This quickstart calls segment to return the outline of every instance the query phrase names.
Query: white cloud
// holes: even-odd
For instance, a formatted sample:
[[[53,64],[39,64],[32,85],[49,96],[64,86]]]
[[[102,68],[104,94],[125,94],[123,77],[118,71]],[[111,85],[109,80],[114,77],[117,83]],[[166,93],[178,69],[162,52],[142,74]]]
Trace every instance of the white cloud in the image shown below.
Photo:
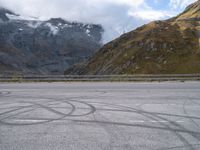
[[[85,13],[87,16],[93,15],[89,13],[92,13],[98,15],[104,14],[103,10],[106,10],[109,14],[109,9],[114,7],[119,9],[124,7],[128,7],[126,9],[139,7],[140,5],[144,4],[144,0],[19,0],[0,0],[0,5],[2,5],[19,12],[19,13],[26,14],[28,13],[29,15],[34,16],[34,15],[42,17],[42,18],[57,17],[59,16],[71,19],[77,19],[75,18],[81,19],[85,17]],[[91,20],[89,18],[89,16],[87,20]]]
[[[131,16],[145,20],[150,20],[148,21],[163,19],[168,18],[174,16],[174,13],[166,11],[162,11],[148,10],[145,10],[141,11],[136,11],[134,12],[130,11],[129,14]]]
[[[53,17],[61,17],[67,20],[74,21],[78,21],[88,23],[93,23],[102,24],[106,31],[104,41],[108,41],[120,35],[123,31],[130,30],[139,25],[143,23],[143,21],[140,23],[134,23],[134,19],[128,15],[128,11],[132,9],[137,9],[145,4],[144,0],[19,0],[0,0],[0,5],[6,7],[15,11],[20,14],[38,17],[43,20]],[[132,25],[126,25],[128,21]]]
[[[121,4],[135,6],[133,7],[138,6],[144,3],[144,0],[101,0],[101,3],[103,1],[107,2],[105,1],[109,2]]]
[[[190,4],[198,0],[170,0],[170,6],[174,9],[183,9]]]
[[[67,20],[72,21],[78,21],[86,23],[93,23],[102,24],[106,31],[104,35],[104,43],[117,37],[124,32],[130,31],[139,26],[152,20],[164,19],[175,14],[173,10],[172,11],[160,10],[156,10],[151,7],[146,3],[152,1],[142,0],[0,0],[0,6],[8,8],[15,11],[17,13],[27,16],[33,16],[38,17],[43,20],[48,19],[52,17],[61,17]],[[193,0],[170,0],[170,4],[174,9],[178,7],[183,7]],[[151,0],[154,1],[159,1],[157,0]]]

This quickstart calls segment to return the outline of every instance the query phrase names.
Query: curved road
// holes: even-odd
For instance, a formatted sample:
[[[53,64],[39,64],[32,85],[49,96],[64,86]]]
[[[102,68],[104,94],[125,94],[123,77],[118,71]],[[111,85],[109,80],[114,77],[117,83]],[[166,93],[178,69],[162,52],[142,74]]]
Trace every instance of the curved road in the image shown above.
[[[79,83],[74,83],[6,83],[0,84],[0,150],[200,150],[200,82],[187,82],[137,83],[110,83],[106,82],[94,83]]]

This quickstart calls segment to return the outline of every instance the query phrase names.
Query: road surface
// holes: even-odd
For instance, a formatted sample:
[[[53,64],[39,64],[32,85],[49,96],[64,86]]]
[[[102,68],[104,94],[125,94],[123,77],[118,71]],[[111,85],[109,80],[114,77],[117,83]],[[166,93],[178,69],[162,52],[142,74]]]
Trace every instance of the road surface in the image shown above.
[[[188,82],[136,83],[108,83],[104,82],[96,83],[95,82],[89,83],[2,83],[0,83],[0,150],[200,150],[200,82]]]

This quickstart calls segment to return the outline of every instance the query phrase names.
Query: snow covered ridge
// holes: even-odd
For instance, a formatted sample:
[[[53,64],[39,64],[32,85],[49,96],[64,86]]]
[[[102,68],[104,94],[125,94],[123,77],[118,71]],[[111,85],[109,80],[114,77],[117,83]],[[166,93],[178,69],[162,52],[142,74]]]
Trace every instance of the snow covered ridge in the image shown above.
[[[64,74],[65,70],[71,67],[75,64],[80,62],[85,61],[93,55],[102,45],[102,37],[103,29],[101,25],[91,24],[84,24],[86,23],[68,21],[64,19],[60,18],[52,18],[45,20],[39,18],[27,16],[19,15],[17,13],[4,9],[0,9],[0,45],[8,45],[9,50],[5,49],[4,48],[0,49],[0,60],[5,68],[5,71],[0,69],[0,73],[12,70],[14,71],[17,70],[25,74]]]
[[[45,26],[49,28],[52,34],[54,35],[58,34],[59,31],[63,29],[68,28],[78,27],[84,31],[87,35],[89,37],[93,36],[91,34],[92,31],[91,31],[94,27],[95,26],[91,24],[87,24],[75,22],[69,22],[64,20],[60,18],[53,18],[49,20],[45,21],[42,21],[37,18],[38,17],[23,16],[19,15],[12,13],[14,14],[8,13],[6,13],[6,17],[10,20],[8,21],[22,21],[26,22],[26,25],[31,28],[37,28],[41,26]],[[21,30],[23,30],[22,28]]]
[[[54,35],[56,35],[59,31],[59,27],[55,26],[50,23],[46,23],[46,26],[49,27],[49,28]]]
[[[72,22],[68,22],[62,23],[64,22],[60,23],[62,22],[58,23],[54,23],[50,21],[52,20],[48,21],[44,22],[46,23],[39,24],[38,22],[38,25],[42,25],[48,27],[51,31],[53,35],[55,35],[61,30],[68,28],[68,29],[71,28],[76,28],[78,27],[79,29],[84,31],[87,35],[89,38],[91,35],[91,33],[94,27],[93,25],[80,23]]]
[[[42,24],[42,21],[28,21],[27,24],[30,28],[36,28]]]
[[[6,15],[9,19],[10,20],[35,20],[38,18],[27,16],[23,16],[19,15],[11,14],[6,13]]]

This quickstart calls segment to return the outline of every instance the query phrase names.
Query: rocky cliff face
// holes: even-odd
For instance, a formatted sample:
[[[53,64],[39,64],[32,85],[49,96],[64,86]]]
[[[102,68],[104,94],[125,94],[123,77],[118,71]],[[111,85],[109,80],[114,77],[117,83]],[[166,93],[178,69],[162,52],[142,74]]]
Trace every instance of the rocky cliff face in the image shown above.
[[[187,7],[185,11],[176,17],[163,21],[155,21],[143,26],[138,28],[131,32],[123,35],[117,39],[109,43],[104,46],[86,63],[72,68],[66,71],[66,74],[163,74],[200,73],[200,5],[200,1],[197,2]]]
[[[0,11],[0,73],[3,74],[17,72],[24,74],[63,74],[65,69],[71,66],[76,63],[81,62],[86,60],[98,50],[101,46],[101,41],[103,29],[100,25],[78,23],[76,22],[69,22],[64,20],[60,18],[54,18],[47,21],[41,21],[34,18],[25,18],[10,11],[6,9],[1,8]]]

